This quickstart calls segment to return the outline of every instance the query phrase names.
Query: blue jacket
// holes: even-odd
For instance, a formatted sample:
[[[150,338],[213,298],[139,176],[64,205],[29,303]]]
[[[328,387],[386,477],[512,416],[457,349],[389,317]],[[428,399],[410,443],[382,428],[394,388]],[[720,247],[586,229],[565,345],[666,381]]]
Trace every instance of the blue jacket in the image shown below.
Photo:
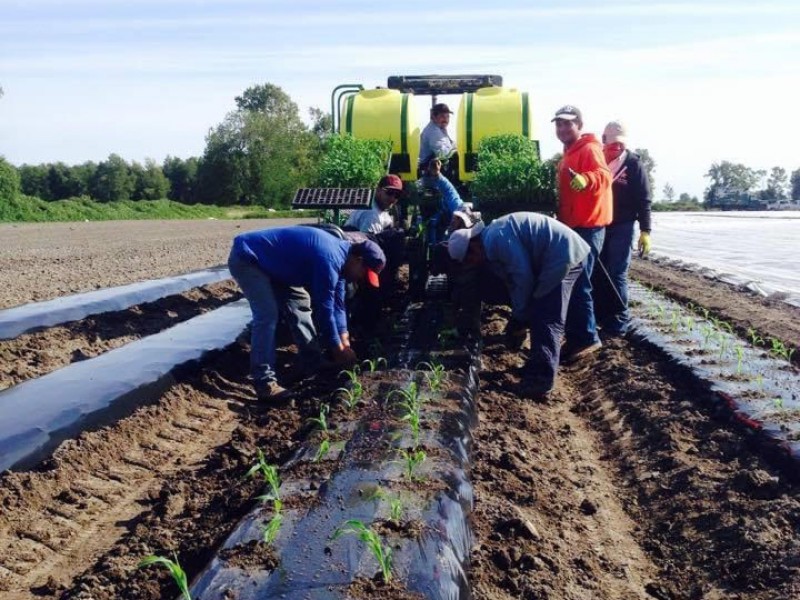
[[[340,240],[329,233],[313,227],[293,226],[254,231],[238,235],[234,240],[232,252],[241,258],[253,261],[277,283],[287,286],[305,287],[311,295],[312,306],[322,339],[332,346],[339,346],[341,333],[347,333],[347,322],[345,308],[345,280],[342,272],[351,244],[347,241]]]
[[[436,179],[432,179],[426,176],[422,178],[423,185],[429,185],[434,186],[440,192],[441,196],[437,213],[431,219],[431,226],[429,229],[429,243],[434,244],[439,241],[436,237],[436,230],[440,222],[449,227],[454,212],[463,208],[463,202],[458,192],[451,182],[440,173]]]
[[[495,219],[482,233],[482,243],[491,267],[505,282],[510,292],[513,317],[521,321],[529,321],[531,317],[531,301],[549,293],[561,282],[571,268],[582,262],[590,254],[590,246],[570,228],[554,219],[535,213],[517,212]]]

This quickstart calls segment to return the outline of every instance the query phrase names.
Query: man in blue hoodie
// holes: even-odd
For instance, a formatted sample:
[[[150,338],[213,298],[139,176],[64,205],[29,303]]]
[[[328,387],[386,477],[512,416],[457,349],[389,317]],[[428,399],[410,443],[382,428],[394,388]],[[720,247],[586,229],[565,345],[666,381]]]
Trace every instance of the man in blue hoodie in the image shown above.
[[[531,337],[530,354],[524,370],[519,394],[526,397],[540,400],[545,399],[554,386],[568,306],[573,288],[584,267],[584,263],[590,252],[590,246],[573,230],[552,218],[536,213],[518,212],[496,219],[486,228],[481,220],[471,227],[453,231],[448,241],[448,253],[454,261],[477,265],[486,263],[506,284],[510,295],[513,321],[522,326],[509,331],[512,335],[529,327]]]
[[[275,330],[282,311],[286,318],[303,359],[308,364],[319,360],[320,348],[312,315],[312,309],[320,329],[319,339],[329,349],[334,363],[344,366],[356,362],[356,356],[350,344],[345,307],[345,282],[362,282],[375,287],[379,287],[379,274],[386,262],[385,255],[377,244],[371,241],[356,243],[338,239],[330,233],[313,227],[295,226],[253,231],[239,235],[234,239],[228,263],[230,271],[248,300],[253,314],[250,364],[253,383],[259,400],[266,401],[282,400],[288,397],[288,391],[277,382],[275,367]]]

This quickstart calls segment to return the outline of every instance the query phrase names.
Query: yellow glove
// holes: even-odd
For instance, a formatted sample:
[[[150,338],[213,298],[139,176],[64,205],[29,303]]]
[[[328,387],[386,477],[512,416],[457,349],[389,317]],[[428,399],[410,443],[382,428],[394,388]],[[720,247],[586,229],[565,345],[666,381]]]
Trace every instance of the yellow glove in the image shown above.
[[[639,237],[637,246],[640,257],[645,255],[649,253],[651,248],[651,244],[650,235],[648,232],[641,232]]]
[[[588,186],[588,182],[587,178],[583,175],[574,171],[573,169],[568,169],[572,177],[570,182],[570,186],[573,190],[578,191],[583,191]]]

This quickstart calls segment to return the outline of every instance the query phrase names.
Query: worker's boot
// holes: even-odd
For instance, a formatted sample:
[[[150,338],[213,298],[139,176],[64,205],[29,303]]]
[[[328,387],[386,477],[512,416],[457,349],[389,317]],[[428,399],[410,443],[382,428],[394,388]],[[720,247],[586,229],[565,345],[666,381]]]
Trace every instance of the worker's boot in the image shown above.
[[[283,387],[277,382],[277,381],[273,380],[268,382],[262,387],[256,388],[258,403],[273,404],[277,404],[284,403],[291,400],[292,395],[291,391]]]

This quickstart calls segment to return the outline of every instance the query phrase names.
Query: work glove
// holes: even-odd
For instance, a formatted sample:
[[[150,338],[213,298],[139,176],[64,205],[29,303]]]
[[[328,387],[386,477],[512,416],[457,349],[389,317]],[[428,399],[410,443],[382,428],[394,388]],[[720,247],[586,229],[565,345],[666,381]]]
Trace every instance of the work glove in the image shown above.
[[[588,185],[588,181],[586,177],[570,168],[569,172],[571,176],[570,186],[573,190],[578,191],[582,191],[586,189]]]
[[[650,236],[649,232],[641,232],[638,241],[637,246],[640,258],[641,257],[649,253],[651,248],[651,243]]]

